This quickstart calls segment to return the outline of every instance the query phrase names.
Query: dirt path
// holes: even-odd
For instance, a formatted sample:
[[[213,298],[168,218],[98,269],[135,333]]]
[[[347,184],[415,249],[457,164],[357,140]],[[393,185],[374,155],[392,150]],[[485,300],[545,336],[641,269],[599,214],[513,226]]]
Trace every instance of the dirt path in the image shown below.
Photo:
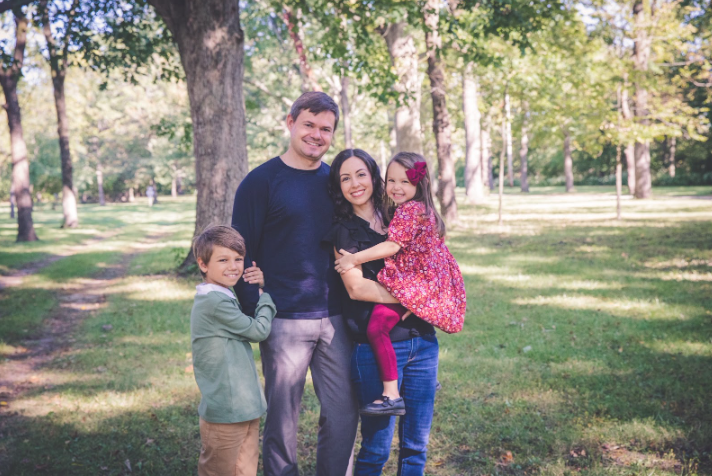
[[[70,246],[65,249],[58,252],[38,261],[30,263],[18,270],[5,276],[0,276],[0,291],[6,288],[21,286],[24,277],[31,275],[48,266],[62,259],[73,255],[88,246],[94,245],[109,238],[116,236],[121,230],[120,228],[103,233],[76,245]]]
[[[42,386],[49,387],[54,383],[36,376],[37,371],[49,363],[61,352],[71,347],[74,340],[71,336],[82,321],[106,305],[106,291],[125,275],[129,264],[136,255],[142,252],[140,246],[157,242],[163,235],[151,235],[138,242],[128,252],[124,253],[119,263],[104,269],[96,276],[75,280],[57,292],[59,304],[44,322],[42,327],[33,337],[26,340],[16,347],[16,353],[5,356],[5,361],[0,363],[0,430],[4,418],[13,416],[12,402],[26,392]],[[33,264],[10,276],[2,284],[6,287],[20,286],[23,278],[70,254],[61,254]],[[84,246],[104,240],[110,236],[104,236],[79,245]],[[0,467],[2,463],[0,454]]]

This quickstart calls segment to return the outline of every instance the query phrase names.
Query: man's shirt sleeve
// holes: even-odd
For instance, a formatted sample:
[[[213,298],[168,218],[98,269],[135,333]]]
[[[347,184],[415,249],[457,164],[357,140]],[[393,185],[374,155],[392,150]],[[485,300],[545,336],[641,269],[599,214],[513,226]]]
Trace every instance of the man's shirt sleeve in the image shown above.
[[[262,234],[268,207],[268,186],[267,181],[261,180],[253,174],[249,174],[241,183],[235,196],[232,219],[232,227],[242,235],[246,243],[245,269],[251,267],[260,247]],[[258,286],[254,284],[248,284],[241,278],[234,288],[238,300],[244,312],[249,315],[254,315],[259,296]]]

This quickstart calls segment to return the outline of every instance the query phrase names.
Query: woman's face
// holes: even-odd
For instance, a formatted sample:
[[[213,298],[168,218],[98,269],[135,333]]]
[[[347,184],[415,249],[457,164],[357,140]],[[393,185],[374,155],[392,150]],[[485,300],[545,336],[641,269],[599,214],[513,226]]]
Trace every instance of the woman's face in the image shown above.
[[[346,200],[356,207],[363,205],[370,201],[373,194],[373,182],[372,177],[365,163],[357,157],[351,157],[343,162],[339,172],[341,191]]]

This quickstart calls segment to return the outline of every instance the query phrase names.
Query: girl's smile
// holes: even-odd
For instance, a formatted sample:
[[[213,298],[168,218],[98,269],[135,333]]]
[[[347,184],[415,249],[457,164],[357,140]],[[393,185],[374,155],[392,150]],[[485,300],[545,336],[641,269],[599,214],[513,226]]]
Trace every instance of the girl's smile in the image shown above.
[[[406,173],[406,168],[396,162],[392,162],[387,169],[386,180],[386,192],[389,198],[397,205],[399,205],[413,199],[417,191],[417,186],[413,185],[409,180]]]

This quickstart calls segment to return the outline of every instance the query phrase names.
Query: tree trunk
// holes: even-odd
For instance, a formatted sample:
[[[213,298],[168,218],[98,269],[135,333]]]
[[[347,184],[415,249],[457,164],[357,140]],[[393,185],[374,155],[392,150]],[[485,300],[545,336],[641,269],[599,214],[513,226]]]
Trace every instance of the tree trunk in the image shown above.
[[[490,113],[488,114],[485,119],[481,132],[481,155],[483,163],[483,182],[487,184],[490,191],[494,190],[493,166],[491,152],[492,147],[491,132],[492,122]]]
[[[105,201],[105,197],[103,185],[103,173],[102,166],[101,162],[97,162],[96,170],[97,184],[98,189],[99,201],[100,206],[105,206],[106,202]]]
[[[128,200],[130,202],[134,202],[135,200],[135,194],[134,187],[130,187],[129,189]]]
[[[463,102],[466,142],[465,181],[466,197],[472,203],[478,203],[484,198],[483,169],[481,138],[481,116],[478,104],[478,83],[472,76],[473,63],[469,63],[466,67],[463,76]]]
[[[573,170],[572,157],[570,141],[570,133],[567,128],[564,131],[565,136],[564,139],[564,170],[565,176],[566,192],[570,192],[574,191]]]
[[[511,110],[510,97],[508,91],[508,85],[505,89],[505,95],[504,99],[505,105],[506,146],[508,182],[510,187],[514,186],[513,157],[513,146],[511,122]]]
[[[676,148],[676,137],[666,137],[665,143],[666,147],[666,161],[668,169],[669,177],[674,178],[676,174],[676,166],[675,162]]]
[[[648,13],[642,0],[637,0],[633,7],[635,38],[633,59],[636,72],[638,76],[635,82],[635,114],[638,123],[644,127],[649,126],[648,92],[644,85],[642,76],[647,72],[651,46],[651,40],[647,32]],[[650,169],[650,140],[636,141],[635,148],[635,170],[636,177],[635,198],[642,199],[652,198],[652,179]]]
[[[306,50],[304,46],[302,37],[300,35],[302,30],[299,26],[299,17],[294,15],[293,11],[289,7],[285,7],[283,13],[283,17],[293,42],[295,50],[298,56],[299,60],[300,73],[302,78],[302,92],[315,91],[322,91],[321,87],[318,83],[310,66],[306,54]],[[223,8],[227,9],[234,0],[226,0],[222,1],[214,0],[211,3],[219,8]],[[197,3],[196,0],[189,0],[185,3]],[[156,3],[165,3],[165,0],[156,0]],[[243,50],[242,42],[239,49]],[[241,31],[241,38],[244,38]],[[149,4],[154,2],[149,0]]]
[[[521,165],[520,174],[520,187],[522,192],[529,192],[528,177],[528,145],[529,141],[528,136],[528,103],[524,100],[522,104],[523,119],[521,133],[520,161]]]
[[[14,219],[15,217],[15,212],[16,198],[14,190],[10,190],[10,219]]]
[[[621,220],[621,203],[622,181],[622,174],[621,151],[621,147],[618,143],[616,150],[616,211],[617,209],[616,216],[617,220]]]
[[[348,92],[349,78],[346,76],[341,76],[341,89],[340,93],[341,113],[340,117],[343,125],[345,144],[345,148],[349,149],[353,148],[351,124],[351,120],[349,102]]]
[[[12,181],[11,188],[14,193],[17,206],[17,212],[18,228],[17,241],[38,241],[34,228],[32,214],[33,204],[30,188],[29,161],[22,128],[21,111],[17,94],[17,84],[20,79],[26,41],[28,20],[17,7],[13,12],[16,26],[16,42],[12,60],[7,60],[0,70],[0,82],[5,98],[5,104],[11,141],[12,173]]]
[[[427,70],[430,81],[433,112],[433,130],[436,141],[439,176],[438,189],[437,193],[442,217],[446,223],[451,224],[457,220],[457,207],[455,193],[455,182],[454,165],[451,154],[451,136],[450,119],[446,102],[446,89],[445,78],[440,56],[441,40],[438,29],[440,1],[436,0],[427,0],[424,9],[424,25],[428,66]]]
[[[381,138],[380,145],[380,151],[381,167],[380,174],[381,172],[381,176],[385,181],[385,174],[388,161],[388,159],[386,151],[385,143]]]
[[[442,218],[447,223],[451,223],[457,220],[457,206],[455,198],[455,183],[454,164],[451,153],[452,146],[450,117],[447,108],[446,82],[440,52],[442,41],[438,28],[440,3],[436,0],[428,0],[423,10],[424,18],[423,26],[425,31],[426,51],[428,65],[427,72],[430,82],[431,100],[433,112],[432,127],[435,138],[435,155],[438,163],[437,176],[433,165],[428,158],[433,192],[439,201]]]
[[[507,125],[506,117],[503,117],[502,128],[501,132],[502,138],[502,148],[500,153],[499,176],[499,196],[498,219],[498,223],[500,226],[503,225],[503,201],[504,179],[505,158],[506,152],[506,147]]]
[[[177,190],[177,177],[174,175],[172,178],[171,190],[171,194],[172,198],[177,198],[178,195]]]
[[[240,25],[238,0],[185,0],[181,2],[166,0],[149,0],[171,31],[176,42],[186,75],[194,134],[194,151],[196,159],[196,177],[197,199],[195,234],[199,233],[211,223],[230,224],[235,190],[248,171],[243,88],[244,35]],[[195,261],[191,251],[182,266],[184,270]]]
[[[625,150],[627,173],[628,171],[627,183],[630,195],[635,195],[635,190],[636,177],[635,172],[635,146],[633,142],[626,144]],[[624,84],[621,93],[621,111],[624,119],[629,122],[633,119],[633,114],[630,108],[629,101],[627,77],[627,72],[624,76]]]
[[[71,25],[65,33],[65,46],[64,51],[58,50],[57,45],[52,35],[48,4],[47,0],[43,0],[40,5],[43,32],[46,40],[50,66],[52,73],[52,79],[58,127],[62,181],[63,228],[74,228],[78,226],[78,217],[77,202],[73,184],[73,167],[69,142],[69,124],[66,109],[65,82],[68,63],[67,59],[69,38]],[[73,22],[77,2],[75,2],[69,21]]]
[[[393,88],[399,93],[399,100],[394,119],[396,142],[394,153],[403,151],[423,153],[422,147],[420,113],[421,97],[421,83],[418,68],[418,52],[412,36],[404,33],[406,22],[397,23],[389,24],[379,30],[387,45],[392,64],[399,79]]]

